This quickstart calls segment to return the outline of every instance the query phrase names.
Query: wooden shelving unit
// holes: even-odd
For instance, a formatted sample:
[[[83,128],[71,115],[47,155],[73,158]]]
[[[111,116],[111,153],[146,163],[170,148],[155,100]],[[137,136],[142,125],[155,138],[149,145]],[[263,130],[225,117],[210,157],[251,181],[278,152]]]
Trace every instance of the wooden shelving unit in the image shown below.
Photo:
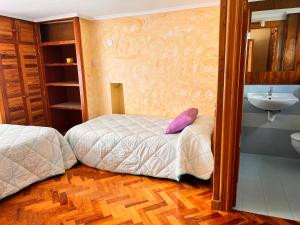
[[[43,75],[43,79],[46,92],[49,117],[49,125],[64,133],[70,128],[87,120],[87,112],[83,64],[79,19],[77,18],[72,18],[70,19],[44,22],[40,23],[37,28],[39,32],[39,47],[42,59]],[[73,63],[67,63],[66,58],[73,58]]]

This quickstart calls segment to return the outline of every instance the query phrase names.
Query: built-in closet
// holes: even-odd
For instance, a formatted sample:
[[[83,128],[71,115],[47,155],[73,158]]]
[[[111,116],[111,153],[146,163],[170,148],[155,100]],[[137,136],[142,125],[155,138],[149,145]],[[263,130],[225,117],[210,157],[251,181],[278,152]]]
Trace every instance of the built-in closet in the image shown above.
[[[87,120],[87,112],[83,64],[82,57],[81,40],[79,18],[74,18],[36,23],[5,17],[0,17],[0,107],[1,119],[3,123],[13,124],[47,126],[53,127],[63,133],[73,126]]]
[[[36,36],[35,24],[30,22],[4,17],[0,17],[0,73],[1,109],[1,118],[4,123],[25,125],[26,124],[43,126],[46,125],[47,115],[45,111],[44,97],[42,89],[42,78],[40,72],[38,50]]]

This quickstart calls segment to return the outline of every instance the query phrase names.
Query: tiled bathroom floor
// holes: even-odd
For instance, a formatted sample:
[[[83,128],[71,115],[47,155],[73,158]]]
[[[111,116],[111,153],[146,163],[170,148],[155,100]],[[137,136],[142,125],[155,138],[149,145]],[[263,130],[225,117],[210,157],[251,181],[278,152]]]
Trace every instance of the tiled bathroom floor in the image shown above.
[[[236,211],[238,210],[272,216],[300,221],[300,159],[291,159],[267,156],[241,153],[240,171],[238,187]]]

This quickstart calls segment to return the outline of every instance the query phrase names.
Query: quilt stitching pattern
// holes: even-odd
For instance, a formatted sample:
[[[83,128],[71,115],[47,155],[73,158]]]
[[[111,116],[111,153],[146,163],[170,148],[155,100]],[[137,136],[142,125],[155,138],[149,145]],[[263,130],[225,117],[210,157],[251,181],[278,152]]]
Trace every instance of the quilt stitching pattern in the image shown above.
[[[165,135],[164,132],[169,122],[169,120],[152,117],[135,116],[127,115],[105,115],[97,118],[72,128],[65,136],[79,160],[86,165],[109,171],[123,173],[147,175],[156,177],[160,177],[178,180],[180,175],[185,173],[189,173],[203,179],[209,179],[212,173],[213,167],[213,158],[211,150],[210,141],[213,129],[213,119],[205,117],[198,119],[195,125],[188,126],[181,134]]]
[[[42,180],[51,176],[63,173],[67,167],[68,169],[75,164],[77,160],[72,150],[64,138],[55,130],[51,128],[12,125],[0,125],[0,199],[12,194],[25,187],[35,182]]]

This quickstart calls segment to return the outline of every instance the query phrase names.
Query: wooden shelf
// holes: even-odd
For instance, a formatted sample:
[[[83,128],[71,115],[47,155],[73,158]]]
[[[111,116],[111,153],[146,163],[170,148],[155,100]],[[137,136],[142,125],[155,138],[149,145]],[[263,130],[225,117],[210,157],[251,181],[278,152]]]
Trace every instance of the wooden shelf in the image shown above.
[[[50,105],[49,108],[52,109],[70,110],[81,110],[81,106],[79,102],[66,102],[57,104],[53,105]]]
[[[68,40],[66,41],[62,41],[46,42],[42,42],[38,44],[41,46],[55,46],[66,45],[70,45],[75,44],[75,40]]]
[[[55,87],[79,87],[79,83],[77,82],[70,81],[66,82],[57,82],[47,83],[46,86]]]
[[[49,64],[45,64],[46,67],[57,67],[72,66],[77,66],[77,63],[51,63]]]

